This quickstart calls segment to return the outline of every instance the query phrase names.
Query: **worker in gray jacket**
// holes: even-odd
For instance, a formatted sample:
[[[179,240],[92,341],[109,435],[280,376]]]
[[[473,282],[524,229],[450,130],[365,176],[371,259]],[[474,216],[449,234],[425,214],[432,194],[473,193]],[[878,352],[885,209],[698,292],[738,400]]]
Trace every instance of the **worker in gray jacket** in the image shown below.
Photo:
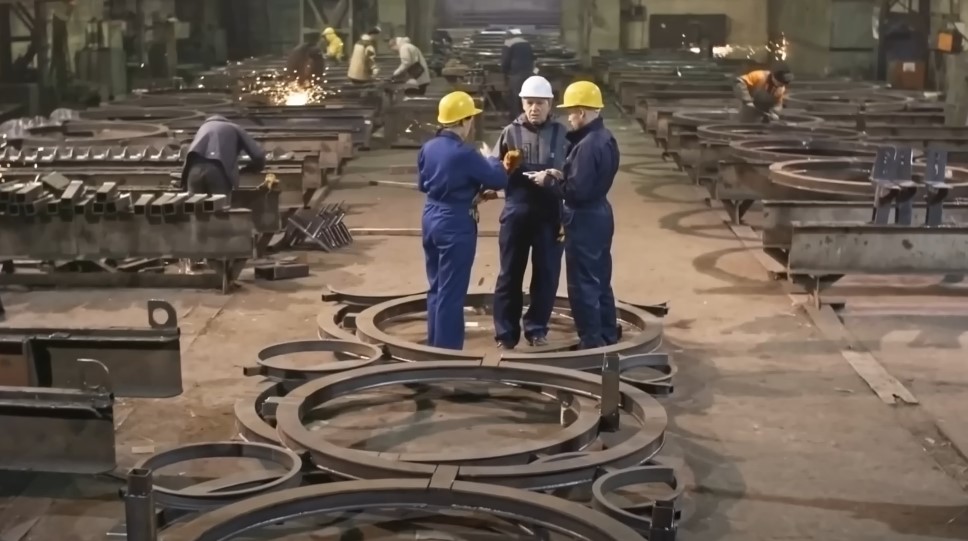
[[[548,327],[558,287],[563,249],[560,220],[560,200],[551,188],[537,185],[527,178],[527,174],[552,168],[559,170],[565,165],[567,128],[551,116],[553,93],[551,84],[544,77],[532,76],[524,81],[519,90],[519,100],[524,112],[503,130],[493,150],[496,156],[503,159],[510,150],[521,152],[521,166],[510,174],[499,230],[500,270],[495,289],[493,306],[496,344],[500,349],[513,349],[519,342],[522,330],[523,282],[530,255],[532,266],[532,276],[529,289],[530,299],[528,310],[523,316],[524,337],[531,346],[547,345]]]
[[[430,72],[424,56],[418,47],[412,44],[410,39],[405,37],[390,38],[389,45],[391,49],[398,52],[400,59],[400,64],[392,75],[393,79],[404,81],[406,86],[404,93],[408,95],[425,95],[427,89],[431,82]]]
[[[222,116],[216,115],[207,118],[196,134],[187,153],[182,173],[182,184],[190,193],[221,194],[230,195],[232,190],[237,188],[240,182],[239,171],[239,155],[244,152],[251,159],[243,171],[262,171],[266,164],[266,154],[262,147],[244,130]]]

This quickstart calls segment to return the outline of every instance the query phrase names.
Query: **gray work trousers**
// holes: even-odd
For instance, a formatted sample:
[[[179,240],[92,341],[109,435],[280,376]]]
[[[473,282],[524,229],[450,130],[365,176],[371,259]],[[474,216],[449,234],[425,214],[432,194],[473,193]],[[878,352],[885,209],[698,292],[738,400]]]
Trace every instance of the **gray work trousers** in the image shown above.
[[[738,107],[737,120],[740,123],[764,123],[768,122],[768,111],[762,111],[751,104],[753,100],[745,83],[741,81],[737,81],[734,86],[734,93],[739,101]]]
[[[187,191],[194,194],[207,194],[212,195],[223,194],[230,197],[232,189],[232,185],[219,164],[209,161],[197,161],[190,166],[187,177]]]

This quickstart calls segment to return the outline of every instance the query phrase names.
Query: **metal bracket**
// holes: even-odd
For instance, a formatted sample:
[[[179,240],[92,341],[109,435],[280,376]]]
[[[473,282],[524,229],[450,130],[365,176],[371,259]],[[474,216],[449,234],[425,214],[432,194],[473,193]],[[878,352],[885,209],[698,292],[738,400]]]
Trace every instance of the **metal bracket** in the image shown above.
[[[166,301],[157,299],[152,299],[147,302],[148,316],[148,322],[150,327],[156,329],[163,328],[172,329],[178,327],[177,313],[171,304]],[[164,322],[159,322],[156,316],[156,312],[160,310],[165,313],[166,317]]]

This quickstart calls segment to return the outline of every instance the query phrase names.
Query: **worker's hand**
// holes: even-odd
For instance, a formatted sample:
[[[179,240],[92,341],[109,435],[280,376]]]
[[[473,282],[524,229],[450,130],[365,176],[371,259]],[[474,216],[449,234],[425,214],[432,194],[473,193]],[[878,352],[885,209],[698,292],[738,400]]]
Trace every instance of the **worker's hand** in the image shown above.
[[[516,150],[509,150],[505,155],[503,159],[503,165],[506,171],[510,173],[514,171],[520,167],[523,158],[521,152],[515,149]]]
[[[549,169],[544,171],[532,172],[527,172],[523,174],[527,177],[533,181],[536,185],[541,186],[548,186],[555,181],[555,177],[551,174]]]
[[[553,177],[558,180],[564,179],[563,178],[563,174],[564,173],[559,170],[555,169],[550,169],[546,171]]]
[[[771,121],[777,121],[779,120],[779,116],[776,112],[772,111],[767,114],[768,119]]]
[[[492,156],[492,149],[486,142],[482,142],[480,149],[481,156],[488,157]]]
[[[493,190],[485,190],[480,193],[480,201],[488,201],[498,199],[498,195],[497,191]]]

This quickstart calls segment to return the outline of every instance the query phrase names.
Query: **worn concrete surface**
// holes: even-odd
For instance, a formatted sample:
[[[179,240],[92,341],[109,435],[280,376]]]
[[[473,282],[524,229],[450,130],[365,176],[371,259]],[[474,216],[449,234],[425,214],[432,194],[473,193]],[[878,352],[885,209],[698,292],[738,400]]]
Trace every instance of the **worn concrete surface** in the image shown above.
[[[696,482],[689,496],[695,511],[680,538],[690,541],[828,540],[875,541],[915,541],[968,539],[968,498],[957,478],[967,466],[957,457],[942,465],[917,428],[935,418],[963,424],[965,341],[949,320],[903,318],[904,327],[881,315],[847,319],[850,329],[868,342],[886,335],[907,339],[913,327],[934,341],[912,352],[898,348],[884,362],[919,393],[931,394],[930,416],[914,418],[880,402],[751,256],[700,202],[681,174],[675,172],[629,123],[611,122],[623,146],[623,170],[611,195],[617,223],[614,253],[616,294],[628,302],[672,301],[666,334],[681,369],[676,396],[668,400],[672,454],[682,454]],[[132,464],[142,453],[180,443],[233,437],[232,404],[256,384],[240,375],[260,347],[280,341],[315,337],[314,322],[323,285],[380,292],[421,289],[425,284],[418,238],[360,237],[354,245],[333,255],[308,255],[314,269],[311,278],[268,284],[244,280],[241,290],[230,296],[194,291],[87,291],[6,293],[7,325],[129,325],[145,320],[143,302],[150,297],[166,298],[177,306],[184,335],[185,393],[177,399],[126,401],[119,414],[118,445],[123,467]],[[44,515],[23,541],[95,540],[119,518],[115,479],[44,478],[30,480],[29,497],[9,498],[0,503],[0,531],[33,516]],[[351,205],[350,225],[365,227],[419,227],[421,201],[418,192],[366,185],[367,178],[381,178],[384,165],[412,162],[413,152],[384,152],[353,164],[364,177],[350,178],[331,197]],[[342,425],[366,429],[365,437],[345,436],[346,444],[371,447],[405,445],[400,433],[426,438],[423,448],[445,444],[444,429],[470,436],[468,428],[440,422],[438,413],[422,418],[416,430],[399,425],[414,422],[412,402],[368,396],[375,418],[368,426],[358,409],[347,418],[330,417],[329,431]],[[493,414],[488,433],[505,430],[504,439],[520,436],[509,422],[525,418],[546,425],[554,420],[538,404],[531,409]],[[472,284],[485,288],[492,284],[497,270],[496,239],[480,239]],[[482,215],[482,229],[495,228],[500,204],[489,202]],[[7,495],[28,481],[6,475],[0,485]],[[398,436],[382,441],[371,430],[381,425]],[[478,404],[469,415],[487,417]]]

